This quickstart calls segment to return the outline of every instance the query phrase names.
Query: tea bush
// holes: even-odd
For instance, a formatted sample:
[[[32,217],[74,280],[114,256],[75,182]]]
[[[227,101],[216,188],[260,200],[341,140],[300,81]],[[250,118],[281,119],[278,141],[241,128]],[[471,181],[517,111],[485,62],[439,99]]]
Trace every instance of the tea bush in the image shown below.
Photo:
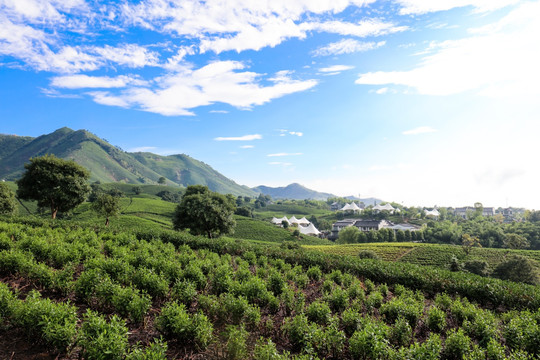
[[[79,342],[82,348],[82,356],[86,359],[110,360],[123,359],[128,350],[128,330],[124,321],[119,318],[114,314],[107,323],[105,317],[89,309],[84,316],[81,328],[81,334]]]

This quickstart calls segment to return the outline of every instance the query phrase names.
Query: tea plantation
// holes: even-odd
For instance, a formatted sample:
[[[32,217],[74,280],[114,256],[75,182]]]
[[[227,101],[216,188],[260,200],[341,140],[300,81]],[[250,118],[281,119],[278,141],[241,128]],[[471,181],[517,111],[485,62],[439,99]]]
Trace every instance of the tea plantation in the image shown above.
[[[79,359],[377,359],[535,359],[540,355],[540,287],[398,262],[392,263],[324,253],[286,246],[267,245],[231,238],[209,239],[151,227],[128,230],[114,230],[67,221],[20,221],[14,218],[0,223],[0,339],[0,358]]]

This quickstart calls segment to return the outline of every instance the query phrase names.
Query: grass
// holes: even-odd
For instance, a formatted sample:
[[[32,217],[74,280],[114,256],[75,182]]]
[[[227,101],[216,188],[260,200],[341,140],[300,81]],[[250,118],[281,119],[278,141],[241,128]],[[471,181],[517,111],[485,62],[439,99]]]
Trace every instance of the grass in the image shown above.
[[[461,246],[420,243],[406,242],[408,243],[379,243],[351,244],[323,246],[306,245],[305,248],[319,251],[330,254],[356,256],[362,250],[369,250],[373,251],[382,259],[387,261],[413,263],[412,264],[432,266],[442,268],[447,268],[451,260],[452,256],[456,256],[460,261],[475,260],[485,260],[493,270],[508,254],[518,254],[540,261],[540,251],[528,250],[516,250],[485,248],[473,248],[468,255],[466,254]]]

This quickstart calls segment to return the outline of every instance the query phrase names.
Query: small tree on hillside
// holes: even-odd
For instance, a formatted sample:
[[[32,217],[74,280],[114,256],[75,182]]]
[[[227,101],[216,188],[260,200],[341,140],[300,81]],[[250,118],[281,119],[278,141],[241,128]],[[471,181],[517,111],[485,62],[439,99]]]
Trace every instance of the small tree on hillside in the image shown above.
[[[525,249],[529,247],[530,245],[529,241],[523,236],[517,234],[511,233],[507,234],[503,240],[503,244],[505,248],[512,249]]]
[[[9,188],[7,184],[3,183],[0,183],[0,214],[5,214],[12,215],[16,210],[16,204],[15,195],[13,191]]]
[[[162,176],[162,178],[161,176],[158,180],[158,184],[166,184],[166,178]]]
[[[230,196],[226,196],[209,190],[206,186],[198,185],[188,186],[185,194],[176,209],[173,219],[173,225],[176,230],[189,229],[190,233],[194,235],[205,235],[211,238],[232,232],[235,225],[235,221],[233,215],[236,207],[234,197]]]
[[[462,247],[464,251],[467,255],[469,255],[472,248],[475,247],[482,247],[480,243],[480,239],[479,238],[475,236],[471,236],[468,234],[463,234],[462,237]]]
[[[25,164],[26,171],[23,175],[17,182],[18,187],[17,194],[20,199],[37,201],[38,207],[49,208],[53,219],[55,219],[58,211],[62,212],[71,210],[83,202],[90,190],[90,188],[87,182],[91,174],[83,167],[77,164],[73,161],[64,160],[51,155],[44,156],[31,159],[29,163]]]
[[[110,217],[117,216],[120,212],[120,206],[119,197],[108,194],[101,194],[92,204],[92,208],[100,215],[104,216],[106,219],[105,225],[108,226]]]

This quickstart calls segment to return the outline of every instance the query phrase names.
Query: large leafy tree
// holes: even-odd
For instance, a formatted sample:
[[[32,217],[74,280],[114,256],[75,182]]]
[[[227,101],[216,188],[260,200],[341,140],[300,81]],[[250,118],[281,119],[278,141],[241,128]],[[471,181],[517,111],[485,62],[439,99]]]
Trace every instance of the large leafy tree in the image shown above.
[[[209,190],[206,186],[198,185],[194,185],[188,187],[180,203],[176,208],[173,220],[173,225],[176,230],[188,229],[194,235],[205,235],[211,238],[230,233],[234,230],[235,222],[233,215],[236,208],[234,196],[226,196]]]
[[[65,160],[58,158],[53,155],[47,155],[40,157],[32,158],[29,163],[25,164],[26,171],[23,175],[17,182],[18,187],[17,194],[20,199],[37,201],[38,207],[50,208],[52,218],[55,219],[58,211],[63,212],[71,210],[83,202],[90,190],[90,188],[87,182],[90,176],[88,170],[72,161]]]
[[[14,213],[16,209],[16,205],[14,192],[9,188],[7,184],[3,183],[0,183],[0,214],[10,214],[10,215]]]

